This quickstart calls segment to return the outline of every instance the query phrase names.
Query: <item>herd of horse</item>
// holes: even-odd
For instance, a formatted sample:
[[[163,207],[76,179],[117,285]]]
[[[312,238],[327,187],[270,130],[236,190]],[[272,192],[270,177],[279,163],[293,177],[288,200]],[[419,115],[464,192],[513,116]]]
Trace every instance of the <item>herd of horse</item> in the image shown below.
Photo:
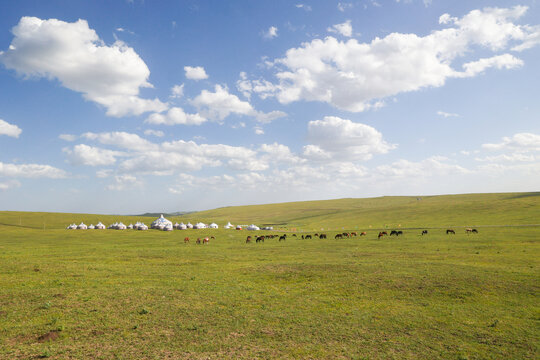
[[[271,234],[273,235],[262,235],[256,236],[248,235],[246,238],[246,243],[251,243],[253,239],[257,243],[263,242],[267,239],[271,239],[278,238],[280,242],[287,240],[287,234],[279,235]],[[349,238],[359,236],[368,236],[366,231],[358,233],[356,232],[345,232],[336,234],[334,239],[338,239]],[[396,236],[396,237],[404,235],[403,230],[391,230],[389,235],[387,231],[382,231],[378,233],[378,239],[385,236]],[[321,239],[327,239],[327,234],[323,233],[316,233],[313,235],[309,234],[305,235],[301,235],[301,239],[311,239],[314,237]],[[208,244],[211,239],[216,239],[212,235],[211,237],[197,238],[196,240],[196,244]],[[465,231],[467,234],[474,233],[478,233],[478,230],[474,228],[466,228]],[[447,235],[451,234],[455,235],[456,233],[454,229],[447,229],[446,232]],[[184,241],[186,244],[190,242],[190,238],[185,236]],[[428,235],[428,230],[422,230],[421,235]],[[292,237],[298,237],[296,233],[289,236]]]

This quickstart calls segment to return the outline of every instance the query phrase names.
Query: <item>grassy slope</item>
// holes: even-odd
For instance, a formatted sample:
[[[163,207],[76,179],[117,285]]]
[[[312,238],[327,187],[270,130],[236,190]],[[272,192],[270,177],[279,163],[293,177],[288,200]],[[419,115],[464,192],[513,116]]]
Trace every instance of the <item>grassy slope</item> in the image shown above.
[[[367,359],[405,358],[416,359],[539,358],[540,328],[539,286],[540,264],[540,227],[482,228],[478,235],[466,235],[461,230],[451,237],[436,229],[422,238],[416,230],[405,231],[405,237],[376,240],[376,232],[368,230],[368,236],[337,241],[333,239],[305,241],[290,237],[285,243],[269,239],[263,244],[244,244],[246,232],[219,230],[160,232],[39,230],[40,220],[31,221],[32,214],[0,213],[0,224],[10,223],[20,217],[23,224],[34,224],[38,229],[0,225],[0,359],[27,359],[42,356],[54,359],[127,359],[131,358],[160,359],[348,358]],[[305,227],[318,227],[325,222],[339,228],[341,218],[344,226],[364,226],[357,220],[360,213],[373,227],[395,222],[406,226],[423,225],[443,228],[448,225],[530,223],[537,221],[540,197],[499,194],[423,198],[421,208],[415,198],[348,199],[331,201],[219,209],[208,213],[208,219],[223,215],[223,221],[266,223],[284,222]],[[182,243],[183,236],[216,235],[216,239],[206,246]],[[65,216],[91,222],[80,215],[38,214],[52,224],[63,227]],[[317,219],[307,218],[298,208],[317,204]],[[38,342],[38,337],[53,330],[61,330],[57,340]],[[345,206],[355,214],[328,214],[327,209],[339,210]]]
[[[296,228],[311,231],[315,229],[358,228],[362,229],[392,227],[432,227],[535,224],[540,223],[540,192],[527,193],[472,194],[437,196],[423,196],[420,201],[415,197],[386,197],[362,199],[347,199],[285,203],[262,205],[228,207],[192,213],[182,216],[170,217],[172,221],[210,222],[214,221],[222,226],[229,221],[235,224],[246,224],[273,225],[277,228],[289,229]],[[53,213],[11,212],[0,212],[0,225],[8,225],[38,228],[64,229],[68,224],[84,222],[88,225],[102,221],[105,225],[116,221],[122,221],[127,224],[142,221],[148,224],[156,218],[152,217]]]

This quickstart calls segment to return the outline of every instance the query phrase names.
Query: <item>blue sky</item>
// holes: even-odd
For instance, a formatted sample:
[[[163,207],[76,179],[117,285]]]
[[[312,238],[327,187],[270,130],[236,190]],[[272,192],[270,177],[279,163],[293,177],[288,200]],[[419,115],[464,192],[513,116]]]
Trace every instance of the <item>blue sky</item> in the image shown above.
[[[222,206],[333,198],[485,192],[538,191],[540,168],[540,4],[535,0],[523,1],[310,1],[21,1],[0,3],[0,210],[54,211],[132,214],[149,211],[203,210]]]

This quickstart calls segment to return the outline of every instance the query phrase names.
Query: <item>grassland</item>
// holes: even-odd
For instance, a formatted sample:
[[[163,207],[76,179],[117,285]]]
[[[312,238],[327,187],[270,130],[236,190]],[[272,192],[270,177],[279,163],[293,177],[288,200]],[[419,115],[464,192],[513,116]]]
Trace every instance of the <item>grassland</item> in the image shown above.
[[[279,228],[310,231],[324,227],[330,238],[304,240],[289,233],[287,241],[266,240],[264,244],[245,244],[246,231],[223,230],[161,231],[68,231],[62,229],[71,222],[131,222],[148,219],[97,215],[0,212],[0,359],[48,358],[53,359],[260,359],[289,358],[316,359],[434,359],[536,359],[540,357],[540,308],[539,304],[540,226],[498,226],[538,224],[540,217],[540,196],[529,194],[458,195],[446,197],[355,199],[216,209],[172,220],[272,224]],[[375,229],[400,226],[406,235],[377,240]],[[368,236],[334,240],[333,235],[342,228],[368,232]],[[216,236],[208,245],[183,244],[184,236]],[[464,226],[477,226],[480,234],[466,235]],[[455,227],[457,235],[444,235],[445,227]],[[421,236],[418,228],[430,228],[428,236]]]

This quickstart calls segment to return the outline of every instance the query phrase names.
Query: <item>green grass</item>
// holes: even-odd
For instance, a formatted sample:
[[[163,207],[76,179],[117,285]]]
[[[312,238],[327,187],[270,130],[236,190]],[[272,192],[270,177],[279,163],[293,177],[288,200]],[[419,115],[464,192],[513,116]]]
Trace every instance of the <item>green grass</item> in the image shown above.
[[[264,244],[245,244],[246,231],[225,230],[157,231],[69,231],[61,229],[72,221],[91,223],[90,216],[103,222],[132,219],[91,215],[0,212],[0,235],[0,359],[46,358],[51,359],[263,359],[286,358],[325,359],[434,359],[536,359],[540,357],[539,246],[540,227],[479,227],[479,234],[466,235],[461,226],[478,225],[532,224],[539,221],[540,196],[520,194],[494,194],[423,198],[354,199],[219,209],[189,216],[188,220],[221,219],[235,223],[280,223],[282,228],[351,228],[369,232],[367,236],[334,241],[335,230],[328,231],[329,239],[302,240],[289,234],[287,241],[266,240]],[[420,236],[420,230],[405,229],[404,237],[387,237],[377,241],[375,227],[431,227],[429,236]],[[215,235],[209,245],[194,245],[193,236]],[[455,226],[457,235],[444,235],[446,226]],[[186,234],[193,238],[190,244],[182,242]],[[42,218],[53,228],[43,230]],[[39,337],[49,333],[49,340]]]

